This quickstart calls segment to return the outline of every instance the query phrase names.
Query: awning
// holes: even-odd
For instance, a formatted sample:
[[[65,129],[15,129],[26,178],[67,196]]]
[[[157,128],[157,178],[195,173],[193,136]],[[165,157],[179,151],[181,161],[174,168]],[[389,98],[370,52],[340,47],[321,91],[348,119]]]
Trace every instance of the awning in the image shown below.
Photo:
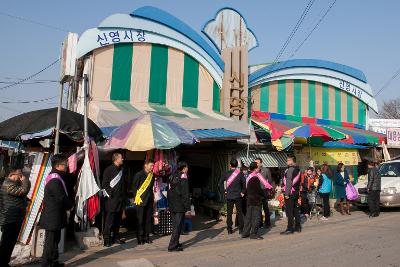
[[[330,125],[330,121],[317,119],[312,120],[305,117],[303,121],[293,117],[294,121],[289,119],[292,117],[279,114],[264,112],[253,112],[252,117],[259,121],[268,121],[269,125],[275,131],[279,131],[283,133],[288,130],[297,127],[304,125],[306,123],[310,124],[314,124],[324,126],[328,126],[333,129],[348,135],[347,139],[334,142],[341,142],[349,144],[360,145],[371,145],[373,146],[381,144],[386,138],[384,135],[366,130],[353,127],[338,126]],[[351,126],[349,123],[345,125]]]
[[[196,137],[198,139],[201,141],[213,141],[228,140],[247,139],[251,136],[248,135],[228,130],[222,128],[219,128],[215,129],[206,129],[192,130],[192,132]]]
[[[237,154],[237,158],[243,162],[246,166],[249,166],[252,161],[253,163],[256,158],[261,158],[263,162],[263,166],[266,167],[282,167],[282,168],[287,166],[287,157],[285,153],[283,152],[263,152],[249,151],[248,158],[247,156],[247,152],[246,150],[242,150]]]
[[[155,110],[140,110],[136,107],[134,110],[128,109],[107,109],[110,103],[109,102],[101,108],[99,105],[91,105],[90,118],[100,126],[103,133],[107,136],[117,127],[148,112],[153,112],[165,118],[178,124],[186,130],[195,131],[194,133],[199,139],[204,141],[249,139],[249,126],[246,121],[239,121],[231,119],[219,113],[207,114],[197,111],[197,116],[188,116],[182,113],[178,113],[172,112],[168,109],[164,110],[159,107]],[[196,112],[193,108],[191,115]]]

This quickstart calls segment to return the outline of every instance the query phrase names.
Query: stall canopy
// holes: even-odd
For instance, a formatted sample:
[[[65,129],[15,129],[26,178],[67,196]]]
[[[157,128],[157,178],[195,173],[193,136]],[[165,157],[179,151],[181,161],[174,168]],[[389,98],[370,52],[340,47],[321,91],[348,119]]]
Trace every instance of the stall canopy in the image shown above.
[[[52,108],[50,109],[46,109],[33,111],[21,114],[0,123],[0,140],[27,140],[35,138],[48,138],[54,136],[57,119],[57,108]],[[84,115],[66,109],[62,109],[61,114],[60,132],[75,141],[82,141],[84,133]],[[92,121],[88,119],[88,128],[89,136],[94,138],[96,141],[102,139],[102,133],[99,127]]]
[[[302,126],[305,124],[313,125],[317,125],[334,131],[330,132],[336,132],[341,133],[346,135],[346,138],[341,140],[335,142],[342,142],[347,144],[362,145],[375,146],[380,144],[386,140],[385,136],[378,133],[373,132],[362,129],[357,128],[352,125],[348,123],[342,123],[342,126],[334,125],[333,126],[331,121],[319,119],[301,118],[296,117],[292,116],[273,113],[255,111],[252,114],[252,119],[264,124],[267,122],[272,131],[279,131],[284,134],[286,132],[290,134],[289,130],[298,127]]]
[[[153,149],[170,149],[182,144],[186,144],[191,145],[197,142],[196,138],[191,132],[186,130],[177,124],[153,113],[143,115],[124,124],[112,131],[103,147],[105,149],[126,149],[132,151],[147,151]]]
[[[247,166],[257,158],[261,158],[263,162],[263,166],[266,167],[282,167],[282,168],[287,166],[286,162],[287,158],[286,154],[283,152],[267,152],[251,151],[247,152],[247,150],[241,150],[237,155],[238,160],[240,160]]]

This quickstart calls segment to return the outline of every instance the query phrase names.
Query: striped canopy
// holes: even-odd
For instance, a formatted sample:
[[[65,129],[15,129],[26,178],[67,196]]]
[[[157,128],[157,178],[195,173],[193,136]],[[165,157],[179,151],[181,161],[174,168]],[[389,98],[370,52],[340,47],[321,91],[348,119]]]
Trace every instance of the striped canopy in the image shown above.
[[[252,114],[252,121],[262,122],[263,125],[267,126],[263,128],[259,127],[258,129],[267,131],[270,136],[273,131],[274,136],[278,136],[281,132],[285,137],[284,133],[289,130],[307,124],[312,125],[316,125],[328,128],[328,131],[334,130],[341,134],[347,135],[345,139],[333,141],[336,142],[342,142],[347,144],[364,145],[377,145],[385,141],[385,136],[381,134],[353,127],[346,127],[347,124],[340,127],[332,125],[325,125],[330,121],[322,120],[313,120],[309,118],[305,117],[301,118],[294,118],[297,120],[290,120],[290,116],[279,114],[265,112],[253,111]],[[321,143],[317,143],[311,145],[321,145]],[[304,142],[304,140],[300,142]]]
[[[193,144],[197,142],[196,138],[191,132],[186,130],[175,123],[153,113],[140,116],[136,119],[132,120],[117,128],[109,135],[108,139],[103,147],[105,149],[126,149],[132,151],[147,151],[153,149],[170,149],[182,144]]]
[[[285,131],[285,135],[291,135],[294,137],[295,143],[312,144],[322,144],[327,141],[346,139],[346,135],[338,131],[326,126],[322,126],[313,124],[307,124],[305,125],[296,127]]]

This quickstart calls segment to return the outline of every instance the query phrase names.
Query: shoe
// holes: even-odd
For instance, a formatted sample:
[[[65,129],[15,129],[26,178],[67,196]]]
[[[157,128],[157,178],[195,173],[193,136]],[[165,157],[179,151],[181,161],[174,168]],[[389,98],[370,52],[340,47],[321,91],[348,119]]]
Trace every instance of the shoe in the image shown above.
[[[233,233],[232,229],[228,229],[227,231],[229,235],[232,234],[233,234]]]
[[[183,244],[182,243],[178,243],[178,247],[182,247],[183,249]]]
[[[151,244],[152,244],[152,240],[148,237],[146,238],[144,243]]]
[[[261,236],[253,236],[255,237],[250,237],[250,239],[259,240],[261,240],[265,239]]]
[[[66,265],[63,263],[59,263],[58,261],[56,262],[55,262],[53,266],[56,267],[63,267]]]
[[[104,247],[111,247],[112,245],[110,241],[110,240],[105,239],[104,242]]]
[[[298,233],[302,232],[302,228],[300,227],[296,227],[295,230],[295,232],[299,232]]]
[[[266,223],[265,225],[264,223],[264,228],[266,228],[267,229],[272,227],[271,223]]]
[[[243,240],[245,238],[249,238],[250,235],[242,235]]]
[[[124,244],[126,243],[125,240],[120,239],[116,239],[115,242],[117,244],[121,244],[119,245]]]
[[[320,218],[321,221],[327,221],[329,219],[327,218],[323,216],[323,217]]]
[[[145,243],[143,238],[142,237],[138,237],[137,239],[138,245],[144,245]]]
[[[286,230],[280,233],[281,235],[285,235],[294,234],[294,230]]]
[[[172,249],[168,248],[168,252],[179,252],[183,251],[183,248],[178,246],[178,247]]]

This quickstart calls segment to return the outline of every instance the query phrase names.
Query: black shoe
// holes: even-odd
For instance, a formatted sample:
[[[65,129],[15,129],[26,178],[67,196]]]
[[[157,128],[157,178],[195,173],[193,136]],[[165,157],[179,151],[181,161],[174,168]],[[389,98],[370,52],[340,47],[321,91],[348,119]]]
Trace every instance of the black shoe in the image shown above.
[[[178,246],[178,247],[172,249],[168,248],[168,252],[179,252],[183,251],[183,248]]]
[[[110,240],[105,239],[104,242],[104,247],[111,247],[112,245],[110,241]]]
[[[183,244],[182,243],[178,243],[178,247],[179,247],[183,248]]]
[[[152,244],[152,239],[151,241],[150,237],[148,237],[145,239],[145,243],[150,244]],[[143,241],[143,243],[144,243],[144,242]]]
[[[121,245],[121,244],[125,244],[126,243],[125,240],[117,238],[118,239],[115,239],[114,243]]]
[[[249,238],[250,235],[242,235],[242,238]]]
[[[59,263],[58,261],[54,263],[53,266],[56,267],[63,267],[66,265],[63,263]]]
[[[264,225],[264,229],[265,227],[267,229],[272,227],[271,223],[265,223]]]
[[[232,234],[233,234],[233,233],[232,229],[228,229],[227,231],[229,235]]]
[[[189,235],[189,232],[182,232],[181,235]]]
[[[251,236],[250,239],[258,240],[262,240],[265,239],[261,236]]]
[[[145,243],[143,238],[141,237],[137,237],[138,246],[139,245],[144,245]]]
[[[286,230],[280,233],[282,235],[287,235],[292,234],[295,232],[292,230]]]
[[[295,232],[301,233],[302,232],[302,228],[300,227],[296,227],[295,230]]]

